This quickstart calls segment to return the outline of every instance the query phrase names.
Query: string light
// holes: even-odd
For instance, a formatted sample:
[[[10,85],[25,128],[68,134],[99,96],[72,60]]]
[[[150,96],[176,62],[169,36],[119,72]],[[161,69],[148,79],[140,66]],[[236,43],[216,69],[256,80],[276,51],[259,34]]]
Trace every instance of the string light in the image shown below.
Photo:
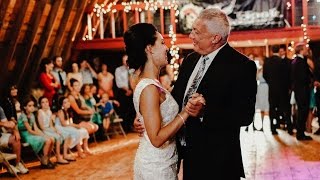
[[[144,0],[143,5],[142,3],[138,1],[139,2],[133,1],[135,2],[129,1],[131,2],[123,2],[117,5],[120,5],[124,7],[122,8],[125,13],[129,13],[131,11],[140,11],[138,12],[146,11],[150,11],[154,12],[158,10],[160,8],[167,10],[171,9],[172,7],[175,11],[175,17],[179,17],[178,4],[176,0],[169,1],[159,0]],[[96,3],[94,6],[93,11],[97,17],[99,17],[104,14],[106,14],[110,12],[110,11],[116,14],[117,10],[115,7],[117,4],[118,3],[115,1],[108,4],[109,5],[103,4],[105,3],[101,4]],[[81,38],[84,40],[88,40],[89,39],[85,37]],[[177,23],[179,19],[175,18],[175,23]]]
[[[165,10],[170,10],[171,8],[175,10],[175,17],[174,22],[178,24],[178,20],[177,17],[179,16],[180,12],[178,9],[178,5],[176,1],[177,0],[168,1],[164,2],[163,0],[144,0],[143,5],[139,2],[133,1],[135,2],[129,1],[131,2],[122,2],[121,4],[122,8],[125,13],[129,13],[131,11],[140,11],[138,12],[146,11],[150,11],[154,12],[161,8]],[[175,43],[177,39],[172,25],[170,25],[169,28],[169,37],[171,38],[170,45],[171,45],[170,49],[170,53],[172,57],[170,61],[170,67],[172,68],[174,75],[174,80],[176,80],[177,79],[179,66],[180,66],[178,62],[179,58],[179,47],[175,45]],[[116,3],[115,1],[111,3],[110,2],[107,6],[104,4],[100,4],[100,6],[97,2],[94,6],[93,11],[97,17],[99,17],[104,14],[106,14],[110,12],[116,13],[117,9],[115,7]],[[88,40],[88,35],[84,35],[86,36],[81,39],[85,40],[83,41]],[[93,32],[96,29],[92,29]]]
[[[302,22],[301,26],[303,33],[303,41],[304,41],[306,45],[304,45],[308,48],[309,47],[310,37],[308,36],[307,29],[307,25],[303,23]],[[303,16],[301,16],[301,20],[303,21],[305,17]],[[306,0],[307,4],[309,1],[310,0]]]
[[[306,47],[309,48],[310,37],[308,35],[308,31],[307,33],[308,27],[307,29],[307,24],[305,24],[304,25],[303,20],[308,17],[301,16],[301,18],[302,22],[300,26],[301,26],[303,34],[303,38],[302,38],[298,41],[302,42],[300,41],[304,42]],[[292,52],[294,51],[295,42],[293,41],[292,41],[289,43],[288,50]],[[287,7],[287,10],[290,10],[292,6],[290,2],[288,2],[286,3]],[[314,15],[313,14],[312,19],[315,20],[316,16]],[[309,0],[304,0],[308,3],[309,3]],[[320,1],[320,0],[316,0],[319,1]]]
[[[293,48],[295,45],[294,46],[295,42],[293,41],[291,41],[288,47],[288,50],[292,52],[294,51],[294,48]]]
[[[175,45],[176,39],[177,41],[176,36],[176,34],[174,32],[173,27],[171,24],[169,27],[169,37],[171,37],[171,41],[170,42],[171,46],[169,51],[172,57],[172,59],[170,61],[170,66],[173,70],[174,76],[174,82],[177,79],[179,66],[178,59],[179,61],[179,47]]]
[[[290,4],[292,3],[288,2],[286,3],[287,7],[287,10],[290,10],[292,5]]]

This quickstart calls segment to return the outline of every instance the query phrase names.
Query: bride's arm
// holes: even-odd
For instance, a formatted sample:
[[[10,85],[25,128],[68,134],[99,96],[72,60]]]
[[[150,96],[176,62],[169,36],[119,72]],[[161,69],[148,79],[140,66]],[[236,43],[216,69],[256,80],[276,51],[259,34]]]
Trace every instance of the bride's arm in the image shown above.
[[[140,112],[142,115],[144,120],[144,124],[149,138],[153,146],[157,147],[161,147],[167,140],[173,137],[185,122],[189,115],[185,110],[182,110],[170,123],[163,127],[161,127],[162,118],[160,111],[160,95],[157,87],[153,85],[148,85],[142,92],[140,98]]]

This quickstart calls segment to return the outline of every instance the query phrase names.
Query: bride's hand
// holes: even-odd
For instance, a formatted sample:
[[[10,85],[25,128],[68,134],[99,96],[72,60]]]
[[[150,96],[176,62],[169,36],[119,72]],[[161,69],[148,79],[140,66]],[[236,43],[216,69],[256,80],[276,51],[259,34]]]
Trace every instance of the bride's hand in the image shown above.
[[[185,106],[185,110],[187,111],[190,116],[195,117],[199,116],[201,113],[204,106],[205,106],[206,102],[203,96],[201,95],[203,94],[195,93],[194,93],[188,101],[187,105]]]
[[[135,130],[137,131],[139,136],[142,137],[143,135],[143,131],[144,133],[145,128],[142,122],[140,122],[138,118],[135,118],[133,125]]]

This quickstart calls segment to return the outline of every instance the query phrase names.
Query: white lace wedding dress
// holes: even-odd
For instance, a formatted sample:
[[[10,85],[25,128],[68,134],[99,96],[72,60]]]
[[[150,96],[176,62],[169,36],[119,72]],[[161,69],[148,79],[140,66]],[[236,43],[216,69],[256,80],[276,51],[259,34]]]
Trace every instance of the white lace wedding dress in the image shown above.
[[[174,138],[173,138],[165,143],[159,148],[154,147],[151,143],[149,139],[146,131],[145,130],[143,137],[141,137],[138,149],[137,150],[135,159],[134,164],[134,180],[177,180],[177,160],[178,160],[176,148],[176,144]],[[162,126],[164,126],[174,119],[177,114],[179,109],[178,105],[170,93],[166,90],[161,85],[158,81],[151,79],[142,79],[137,85],[134,92],[133,97],[134,106],[138,116],[142,123],[144,122],[143,118],[140,113],[139,109],[140,95],[143,89],[149,85],[153,84],[166,94],[166,99],[160,106],[160,110],[162,118]]]

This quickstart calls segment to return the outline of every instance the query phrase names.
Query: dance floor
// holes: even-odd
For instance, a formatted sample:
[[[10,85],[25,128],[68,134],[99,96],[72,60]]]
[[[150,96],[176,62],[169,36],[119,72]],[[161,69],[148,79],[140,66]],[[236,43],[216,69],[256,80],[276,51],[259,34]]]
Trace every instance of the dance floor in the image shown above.
[[[315,139],[311,141],[297,141],[295,135],[291,136],[281,129],[278,130],[279,135],[272,135],[268,126],[269,122],[268,117],[264,122],[264,132],[258,131],[253,131],[251,126],[247,132],[241,127],[241,140],[243,159],[246,177],[249,180],[320,180],[320,136],[310,135]],[[42,179],[60,179],[69,180],[73,179],[80,180],[85,179],[128,180],[132,180],[133,165],[133,161],[139,138],[136,133],[131,133],[125,138],[121,136],[114,137],[110,140],[96,143],[91,143],[90,146],[94,154],[83,159],[77,158],[78,160],[67,165],[59,165],[53,170],[46,170],[40,169],[38,161],[27,161],[26,163],[31,173],[24,175],[20,175],[21,179],[31,179],[35,180]],[[0,174],[0,179],[13,179],[3,170]],[[261,127],[261,119],[256,119],[256,124],[257,128]],[[215,179],[213,175],[210,179]]]

